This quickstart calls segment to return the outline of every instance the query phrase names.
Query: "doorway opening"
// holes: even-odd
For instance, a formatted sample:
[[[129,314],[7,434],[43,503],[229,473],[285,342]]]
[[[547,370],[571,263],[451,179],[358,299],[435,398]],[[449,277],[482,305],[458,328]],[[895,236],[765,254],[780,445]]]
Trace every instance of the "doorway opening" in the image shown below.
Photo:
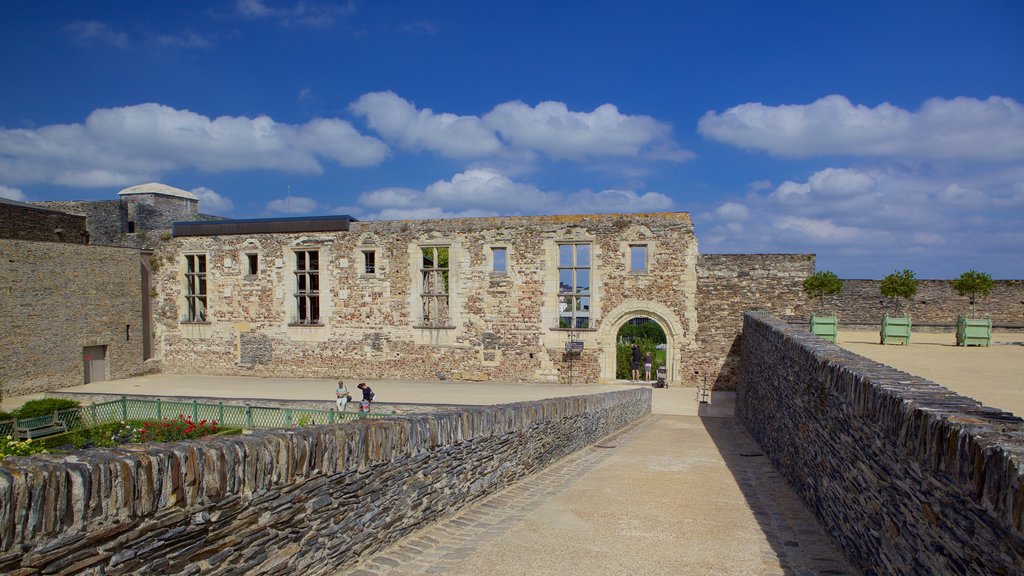
[[[616,336],[616,363],[615,378],[619,380],[631,380],[652,381],[656,376],[658,367],[667,365],[667,337],[665,331],[657,321],[645,316],[638,316],[630,319],[621,326]],[[638,373],[633,373],[634,356],[633,348],[635,344],[639,351]],[[649,375],[645,369],[646,361],[649,354],[651,361],[651,369]]]
[[[106,380],[106,346],[101,345],[99,346],[87,346],[83,348],[83,352],[84,382],[87,383]]]

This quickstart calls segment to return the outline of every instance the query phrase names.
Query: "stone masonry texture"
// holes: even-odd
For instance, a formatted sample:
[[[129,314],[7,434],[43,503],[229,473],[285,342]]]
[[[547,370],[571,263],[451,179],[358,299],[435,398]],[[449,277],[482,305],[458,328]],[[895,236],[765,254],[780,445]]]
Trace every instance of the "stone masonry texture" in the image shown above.
[[[415,528],[446,515],[650,414],[651,390],[633,390],[357,422],[158,445],[137,445],[114,450],[95,449],[66,455],[7,459],[0,467],[0,574],[332,574],[403,537]]]
[[[86,228],[86,218],[54,210],[39,208],[30,205],[5,201],[0,198],[0,238],[16,240],[26,240],[85,244],[89,243],[89,235]]]
[[[876,363],[807,333],[804,327],[792,326],[761,313],[746,313],[736,413],[768,457],[864,574],[1024,574],[1024,420],[958,395],[930,381]]]
[[[138,372],[143,362],[141,271],[139,251],[131,249],[50,242],[37,242],[0,239],[0,321],[4,322],[0,335],[0,382],[4,396],[23,394],[82,384],[84,380],[84,346],[106,346],[106,376],[111,379],[124,378]]]

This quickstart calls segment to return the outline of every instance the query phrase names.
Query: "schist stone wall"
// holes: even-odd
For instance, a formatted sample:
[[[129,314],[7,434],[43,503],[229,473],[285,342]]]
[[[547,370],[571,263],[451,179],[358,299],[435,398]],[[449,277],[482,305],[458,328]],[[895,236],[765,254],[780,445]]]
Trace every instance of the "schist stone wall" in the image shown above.
[[[41,208],[27,204],[0,199],[0,238],[52,242],[62,242],[80,244],[88,244],[90,239],[86,226],[86,218],[57,211]]]
[[[698,285],[698,349],[692,369],[699,372],[699,381],[702,385],[706,374],[708,384],[717,389],[735,389],[739,364],[744,311],[763,310],[777,316],[792,316],[803,315],[807,309],[802,287],[803,281],[814,272],[815,257],[809,254],[701,254],[697,264]]]
[[[106,377],[111,379],[127,377],[138,371],[143,363],[142,302],[140,257],[138,251],[132,249],[60,243],[0,239],[0,347],[0,384],[4,395],[24,394],[84,383],[84,348],[92,346],[106,346]]]
[[[792,326],[758,313],[747,313],[744,320],[742,360],[735,412],[774,464],[854,562],[867,574],[1024,574],[1024,420],[956,394],[932,382],[870,361],[807,333],[803,326]]]
[[[670,382],[693,384],[692,364],[697,353],[697,247],[688,213],[648,214],[522,217],[351,223],[349,229],[334,232],[199,236],[181,236],[160,244],[153,256],[161,264],[156,276],[157,297],[154,310],[165,371],[276,376],[488,380],[569,382],[571,361],[574,384],[614,380],[617,329],[635,316],[655,318],[668,333]],[[560,300],[559,250],[566,242],[590,245],[589,327],[571,333],[559,326]],[[422,247],[447,247],[450,253],[447,325],[428,328],[423,317]],[[320,324],[309,326],[297,323],[296,284],[296,251],[317,250],[319,261]],[[189,255],[202,255],[207,263],[205,282],[208,310],[204,321],[187,322],[186,260]],[[648,266],[637,272],[631,264],[635,246],[646,246]],[[493,271],[494,249],[504,249],[508,260],[506,272]],[[581,354],[571,357],[564,350],[570,337],[585,344]],[[374,271],[365,270],[366,253],[373,253]],[[252,260],[258,262],[256,274],[249,274]]]
[[[843,292],[826,300],[823,307],[815,303],[815,307],[838,314],[840,325],[866,324],[875,327],[879,326],[882,316],[891,309],[891,301],[880,295],[880,280],[843,280]],[[968,314],[971,310],[969,298],[959,296],[952,288],[949,280],[921,280],[917,294],[908,302],[904,301],[904,309],[910,316],[915,325],[937,324],[947,327],[955,326],[957,314]],[[991,318],[996,328],[1009,327],[1024,328],[1024,280],[996,280],[991,295],[976,299],[976,316]]]
[[[64,457],[11,458],[0,465],[0,572],[15,574],[333,574],[423,525],[513,482],[650,414],[651,390],[634,390],[378,420],[161,445],[143,445],[117,450],[91,450]]]
[[[118,246],[124,244],[123,236],[127,230],[127,222],[126,209],[122,202],[118,200],[108,201],[55,201],[35,202],[31,204],[47,209],[85,217],[88,228],[90,243],[95,245]]]

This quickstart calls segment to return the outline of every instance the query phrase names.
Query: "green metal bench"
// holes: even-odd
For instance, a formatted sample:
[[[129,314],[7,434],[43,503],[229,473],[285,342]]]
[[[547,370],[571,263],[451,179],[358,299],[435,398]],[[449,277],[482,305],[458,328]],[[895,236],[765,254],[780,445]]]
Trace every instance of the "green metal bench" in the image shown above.
[[[16,420],[14,425],[16,439],[21,440],[38,438],[68,431],[66,423],[58,418],[56,413],[48,415]]]

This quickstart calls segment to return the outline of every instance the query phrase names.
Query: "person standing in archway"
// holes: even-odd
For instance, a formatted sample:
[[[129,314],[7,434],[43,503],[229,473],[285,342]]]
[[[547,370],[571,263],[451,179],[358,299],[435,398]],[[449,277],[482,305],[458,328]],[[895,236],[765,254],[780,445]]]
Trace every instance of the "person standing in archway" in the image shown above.
[[[638,345],[634,342],[632,345],[631,360],[631,364],[632,382],[638,382],[640,365],[642,358],[642,352]]]
[[[649,383],[652,379],[652,368],[653,360],[652,353],[648,351],[645,356],[644,363],[645,381]]]

